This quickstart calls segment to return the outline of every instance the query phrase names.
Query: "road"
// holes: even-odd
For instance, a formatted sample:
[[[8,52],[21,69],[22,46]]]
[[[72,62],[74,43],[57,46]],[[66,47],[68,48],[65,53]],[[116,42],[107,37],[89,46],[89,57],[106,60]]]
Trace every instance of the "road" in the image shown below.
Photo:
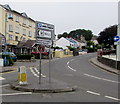
[[[90,52],[90,54],[71,57],[66,58],[56,59],[51,62],[51,77],[57,80],[59,80],[69,84],[77,87],[77,89],[75,92],[59,93],[37,93],[25,92],[15,91],[9,88],[9,83],[17,78],[17,72],[14,72],[1,75],[3,76],[1,77],[6,78],[1,81],[3,82],[1,87],[2,87],[3,94],[2,99],[3,102],[118,102],[119,98],[118,100],[118,75],[117,75],[104,71],[101,69],[95,66],[90,63],[90,59],[96,56],[96,54],[91,54]],[[42,65],[42,74],[46,76],[47,77],[49,76],[49,72],[48,68],[49,64],[47,63],[46,63]],[[30,77],[36,77],[36,81],[39,78],[35,76],[31,71],[32,70],[27,69],[27,76]],[[37,66],[36,66],[37,68],[39,67]]]

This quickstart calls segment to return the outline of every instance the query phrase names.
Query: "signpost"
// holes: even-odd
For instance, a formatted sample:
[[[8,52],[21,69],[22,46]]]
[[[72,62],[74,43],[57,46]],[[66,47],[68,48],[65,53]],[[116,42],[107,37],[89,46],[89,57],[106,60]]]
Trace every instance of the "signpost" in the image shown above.
[[[49,47],[49,83],[51,83],[51,50],[52,42],[55,38],[54,31],[54,25],[49,24],[37,21],[36,22],[36,44],[38,44],[40,46]],[[41,70],[41,57],[42,53],[41,55],[42,49],[41,47],[40,52],[40,58],[39,73],[39,84],[41,84],[41,73],[42,75]]]
[[[114,42],[115,40],[114,45],[116,45],[116,70],[117,68],[117,46],[119,43],[118,42],[120,38],[119,36],[114,36]]]

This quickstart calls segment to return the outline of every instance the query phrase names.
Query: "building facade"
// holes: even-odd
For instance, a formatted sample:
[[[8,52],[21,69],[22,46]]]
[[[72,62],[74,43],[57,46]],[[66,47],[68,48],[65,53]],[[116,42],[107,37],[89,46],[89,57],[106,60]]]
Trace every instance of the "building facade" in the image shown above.
[[[5,36],[6,40],[7,47],[7,51],[15,52],[14,51],[14,49],[18,43],[18,42],[22,41],[31,40],[35,40],[35,21],[29,17],[28,17],[26,13],[20,13],[16,11],[11,9],[9,6],[10,5],[0,5],[0,33]]]

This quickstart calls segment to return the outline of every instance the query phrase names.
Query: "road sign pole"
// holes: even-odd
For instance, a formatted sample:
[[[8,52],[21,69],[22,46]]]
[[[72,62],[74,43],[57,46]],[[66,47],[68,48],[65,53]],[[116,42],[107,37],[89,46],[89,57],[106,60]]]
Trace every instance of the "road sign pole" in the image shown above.
[[[49,46],[49,83],[51,83],[51,46]]]
[[[39,72],[39,84],[41,84],[41,59],[42,53],[41,55],[42,48],[40,48],[40,59]]]

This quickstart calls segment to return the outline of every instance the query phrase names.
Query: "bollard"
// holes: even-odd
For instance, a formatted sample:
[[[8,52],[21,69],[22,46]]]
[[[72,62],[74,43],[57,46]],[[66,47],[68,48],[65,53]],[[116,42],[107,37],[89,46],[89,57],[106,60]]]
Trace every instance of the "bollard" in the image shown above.
[[[27,83],[27,81],[26,70],[25,66],[22,66],[18,67],[18,79],[19,85],[26,85]]]

